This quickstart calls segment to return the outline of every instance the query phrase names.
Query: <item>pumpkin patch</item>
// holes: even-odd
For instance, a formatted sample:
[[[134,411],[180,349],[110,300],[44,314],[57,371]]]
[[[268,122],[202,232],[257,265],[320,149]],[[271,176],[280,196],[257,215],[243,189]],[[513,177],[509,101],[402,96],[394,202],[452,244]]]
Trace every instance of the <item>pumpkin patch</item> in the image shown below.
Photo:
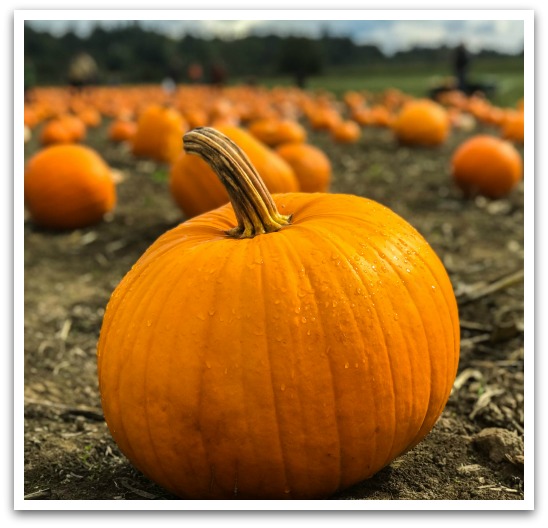
[[[25,492],[31,499],[202,500],[210,508],[219,500],[310,500],[522,499],[523,364],[524,359],[523,290],[524,149],[520,140],[503,140],[504,119],[522,109],[522,103],[497,104],[486,96],[447,93],[433,104],[447,125],[441,142],[420,143],[397,138],[395,125],[405,106],[425,99],[396,89],[338,91],[252,85],[180,84],[166,92],[159,84],[95,86],[79,91],[60,87],[36,88],[26,104],[25,181]],[[260,139],[252,133],[254,123],[297,123],[306,133],[293,141]],[[43,145],[40,138],[50,122],[61,122],[66,143]],[[506,442],[504,461],[493,462],[488,447],[498,440]],[[496,193],[478,192],[488,167]],[[480,145],[461,158],[455,154],[478,137]],[[101,116],[95,126],[90,108]]]

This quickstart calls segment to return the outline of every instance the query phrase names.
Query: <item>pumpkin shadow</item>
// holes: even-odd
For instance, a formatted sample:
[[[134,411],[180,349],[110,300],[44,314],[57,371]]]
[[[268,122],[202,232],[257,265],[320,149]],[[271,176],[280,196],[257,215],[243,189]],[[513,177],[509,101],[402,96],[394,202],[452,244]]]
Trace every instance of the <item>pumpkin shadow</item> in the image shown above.
[[[394,492],[394,487],[391,483],[394,470],[391,466],[387,466],[378,472],[370,478],[360,482],[350,487],[336,493],[329,498],[329,500],[339,500],[366,499],[370,498],[375,499],[398,499]]]

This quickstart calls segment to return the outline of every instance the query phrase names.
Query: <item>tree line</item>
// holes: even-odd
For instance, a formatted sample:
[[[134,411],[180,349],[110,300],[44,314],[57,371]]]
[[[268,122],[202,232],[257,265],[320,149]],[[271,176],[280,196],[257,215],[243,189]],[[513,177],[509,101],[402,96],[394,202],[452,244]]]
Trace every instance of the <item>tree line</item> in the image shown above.
[[[387,57],[377,46],[370,44],[357,44],[348,37],[325,35],[316,39],[295,36],[253,35],[238,39],[201,38],[188,34],[176,39],[152,30],[147,30],[135,24],[106,30],[97,26],[86,38],[69,31],[60,37],[25,26],[24,40],[25,75],[33,85],[59,85],[68,82],[68,71],[75,56],[84,52],[93,58],[97,65],[97,82],[104,84],[159,82],[168,76],[176,82],[209,82],[239,80],[260,81],[261,77],[291,75],[299,85],[303,86],[309,76],[334,73],[342,70],[359,72],[388,62],[408,67],[412,64],[446,65],[449,73],[453,49],[446,46],[435,48],[425,47],[413,48]],[[483,51],[477,55],[484,57],[502,57],[494,51]]]

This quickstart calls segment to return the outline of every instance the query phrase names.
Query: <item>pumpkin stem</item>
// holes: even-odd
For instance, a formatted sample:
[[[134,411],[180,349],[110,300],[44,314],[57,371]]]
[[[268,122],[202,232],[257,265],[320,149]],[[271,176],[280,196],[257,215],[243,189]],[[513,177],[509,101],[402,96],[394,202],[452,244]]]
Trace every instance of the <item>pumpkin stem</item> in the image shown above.
[[[238,221],[238,226],[227,231],[227,235],[237,238],[252,238],[257,235],[274,232],[279,230],[290,223],[290,216],[280,214],[272,198],[263,181],[245,153],[230,139],[215,129],[208,127],[197,127],[186,133],[183,138],[184,148],[187,153],[196,154],[206,161],[214,171],[227,191]]]

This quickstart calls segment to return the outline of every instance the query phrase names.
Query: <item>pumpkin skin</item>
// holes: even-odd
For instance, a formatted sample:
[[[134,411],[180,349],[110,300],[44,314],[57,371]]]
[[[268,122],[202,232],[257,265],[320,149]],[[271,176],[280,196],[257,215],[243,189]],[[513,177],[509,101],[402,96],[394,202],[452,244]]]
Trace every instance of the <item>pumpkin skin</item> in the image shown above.
[[[421,235],[399,216],[376,202],[350,195],[290,193],[273,196],[279,213],[292,215],[290,223],[275,232],[239,239],[226,234],[237,224],[234,209],[230,204],[185,222],[161,236],[142,256],[117,287],[108,303],[98,345],[98,373],[103,409],[107,424],[120,449],[141,472],[178,496],[191,499],[320,499],[373,475],[395,457],[416,445],[430,430],[445,406],[455,377],[459,352],[459,324],[455,296],[443,265]]]
[[[227,203],[229,199],[228,194],[213,171],[203,160],[196,156],[188,155],[183,150],[170,168],[170,191],[176,203],[188,218],[207,212]],[[270,192],[290,192],[299,190],[299,184],[292,168],[281,157],[242,128],[232,125],[220,125],[215,128],[240,145],[257,169]]]
[[[520,154],[510,142],[488,135],[478,135],[469,139],[459,146],[453,155],[451,163],[452,167],[452,176],[455,183],[467,195],[481,194],[491,198],[500,198],[508,194],[522,178],[523,164]]]
[[[397,139],[403,144],[421,146],[436,146],[442,144],[446,139],[450,130],[450,121],[446,110],[439,104],[429,100],[423,99],[406,102],[393,122],[392,127]]]
[[[28,162],[25,169],[24,190],[25,204],[35,224],[44,227],[55,229],[74,229],[88,226],[98,222],[114,207],[116,200],[116,192],[110,168],[95,151],[85,146],[71,144],[69,145],[56,145],[43,149],[32,157]]]
[[[322,150],[312,145],[305,143],[291,143],[282,145],[274,151],[291,166],[299,182],[299,187],[302,192],[327,192],[330,184],[332,171],[330,160]]]

